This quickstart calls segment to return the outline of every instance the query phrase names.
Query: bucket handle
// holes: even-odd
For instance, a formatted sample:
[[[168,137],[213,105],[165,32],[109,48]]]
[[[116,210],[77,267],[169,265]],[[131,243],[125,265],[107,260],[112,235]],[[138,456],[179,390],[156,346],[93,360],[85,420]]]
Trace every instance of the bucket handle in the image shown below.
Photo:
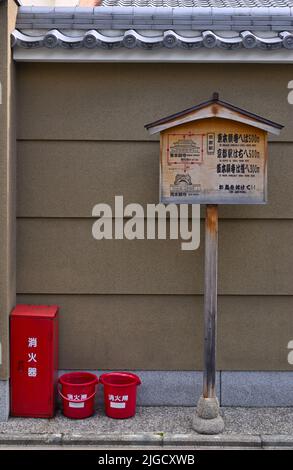
[[[130,373],[118,372],[114,374],[117,376],[126,376],[131,377],[136,381],[136,385],[141,385],[141,380],[137,375]],[[106,376],[109,374],[107,373],[103,374],[102,374],[99,379],[99,382],[103,385],[105,384],[104,380],[104,376]]]
[[[77,400],[70,399],[62,394],[62,393],[59,386],[58,387],[58,392],[59,394],[65,401],[73,403],[83,403],[93,398],[96,394],[97,390],[94,391],[94,393],[85,399]]]

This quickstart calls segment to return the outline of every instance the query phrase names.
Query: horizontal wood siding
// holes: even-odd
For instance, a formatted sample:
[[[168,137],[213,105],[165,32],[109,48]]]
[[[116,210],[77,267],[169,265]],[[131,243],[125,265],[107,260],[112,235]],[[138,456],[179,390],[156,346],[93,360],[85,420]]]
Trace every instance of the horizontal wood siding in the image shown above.
[[[25,302],[50,304],[55,302],[61,306],[60,315],[60,369],[114,369],[179,370],[200,370],[202,366],[203,308],[203,298],[199,296],[171,295],[57,295],[18,295],[18,301]],[[218,369],[226,370],[293,370],[287,361],[287,345],[292,336],[292,318],[293,296],[219,296],[218,335]]]
[[[293,65],[250,64],[227,65],[223,64],[77,64],[23,64],[19,65],[19,139],[96,140],[125,140],[130,141],[159,140],[158,135],[150,137],[144,128],[145,124],[209,99],[215,90],[220,92],[219,98],[284,125],[288,124],[292,119],[292,106],[287,103],[288,90],[287,86],[292,77]],[[292,132],[290,126],[286,126],[280,137],[271,137],[275,140],[292,141]]]
[[[18,239],[18,265],[17,278],[18,292],[25,293],[138,294],[195,294],[202,293],[203,281],[203,241],[198,251],[181,251],[180,240],[95,240],[92,236],[92,219],[18,219],[17,235]],[[221,220],[219,231],[219,292],[223,294],[293,295],[292,270],[293,263],[292,236],[293,222],[289,220],[240,220]]]
[[[125,202],[157,203],[159,182],[159,136],[148,137],[144,124],[209,98],[213,91],[219,91],[222,99],[286,125],[280,137],[270,137],[268,174],[269,202],[268,206],[252,206],[220,207],[219,245],[219,368],[223,370],[289,370],[287,344],[293,337],[293,210],[291,202],[293,198],[293,107],[287,103],[287,85],[293,76],[293,65],[282,65],[171,64],[27,64],[18,64],[18,100],[17,289],[19,302],[58,303],[61,308],[60,368],[176,370],[200,369],[202,364],[203,276],[203,232],[201,248],[194,252],[183,252],[177,240],[97,241],[92,238],[92,207],[100,202],[113,204],[115,195],[123,195]]]
[[[18,217],[62,217],[91,217],[92,209],[96,203],[103,202],[113,205],[115,195],[123,195],[125,204],[135,202],[145,205],[158,202],[159,182],[159,142],[118,142],[28,141],[19,141],[18,146]],[[285,202],[293,199],[293,146],[289,143],[271,143],[269,147],[268,194],[269,203],[266,205],[222,206],[218,209],[220,218],[293,219],[293,205]]]

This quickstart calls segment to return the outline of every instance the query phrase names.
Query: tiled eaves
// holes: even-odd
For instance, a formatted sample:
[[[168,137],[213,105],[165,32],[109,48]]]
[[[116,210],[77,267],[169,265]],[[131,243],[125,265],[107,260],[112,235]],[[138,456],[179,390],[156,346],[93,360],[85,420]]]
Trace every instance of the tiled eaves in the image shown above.
[[[51,8],[47,7],[20,7],[17,19],[16,29],[12,35],[12,45],[24,48],[64,48],[68,49],[83,48],[91,49],[98,48],[110,49],[122,47],[130,49],[137,47],[144,49],[153,49],[161,47],[191,49],[203,47],[209,48],[236,49],[242,48],[249,49],[258,48],[268,50],[284,48],[293,50],[293,0],[285,0],[286,7],[283,0],[107,0],[103,0],[103,5],[107,2],[116,2],[115,6],[102,6],[94,8],[68,7]],[[195,4],[198,1],[206,6],[185,6],[169,7],[180,2],[180,5]],[[164,1],[164,7],[152,7],[150,3]],[[109,30],[114,32],[110,35],[104,33]],[[267,37],[262,37],[262,32],[266,32]],[[229,37],[225,37],[224,31],[228,32]],[[242,4],[251,5],[243,8]],[[127,2],[132,6],[124,6]],[[143,2],[149,6],[142,6]],[[39,35],[40,29],[43,34]]]
[[[35,48],[43,48],[52,49],[56,48],[75,49],[83,48],[90,49],[101,48],[110,50],[116,48],[124,47],[128,49],[132,49],[138,47],[144,49],[154,49],[162,47],[170,49],[176,48],[189,49],[196,49],[202,47],[210,49],[214,48],[218,48],[230,50],[243,48],[248,49],[252,49],[257,48],[267,50],[271,50],[283,48],[289,49],[293,49],[293,36],[290,32],[286,31],[281,32],[274,37],[268,38],[263,38],[248,30],[243,31],[232,37],[223,37],[210,30],[203,31],[201,34],[193,37],[186,37],[179,34],[172,30],[161,31],[161,35],[151,36],[144,35],[134,30],[128,30],[116,36],[108,36],[96,30],[90,30],[79,36],[69,36],[55,28],[43,35],[36,36],[28,35],[16,29],[12,34],[12,47],[18,47],[30,49]]]
[[[218,8],[229,7],[237,8],[242,7],[277,7],[292,6],[292,0],[101,0],[101,6],[114,6],[127,7],[131,6],[140,7],[151,7],[149,6],[157,7],[161,6],[166,7],[214,7]]]
[[[59,8],[39,7],[20,7],[17,18],[16,28],[21,30],[30,29],[40,29],[85,30],[95,29],[106,30],[136,29],[155,30],[189,30],[204,31],[208,29],[226,31],[242,31],[246,29],[254,31],[293,31],[293,0],[286,1],[287,7],[279,7],[279,2],[273,0],[268,3],[276,6],[266,7],[262,6],[244,7],[215,7],[211,6],[199,7],[140,7],[104,6],[92,8],[70,7]],[[252,5],[257,0],[245,0]],[[233,0],[229,1],[233,6]]]

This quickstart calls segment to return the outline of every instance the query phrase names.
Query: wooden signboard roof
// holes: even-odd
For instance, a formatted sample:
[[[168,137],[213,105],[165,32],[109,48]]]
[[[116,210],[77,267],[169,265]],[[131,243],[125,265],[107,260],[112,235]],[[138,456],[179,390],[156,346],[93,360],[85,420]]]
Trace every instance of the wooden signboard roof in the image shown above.
[[[209,118],[217,118],[226,119],[243,123],[258,128],[276,135],[279,135],[283,126],[279,124],[226,102],[219,99],[219,94],[214,92],[212,99],[206,101],[177,113],[168,116],[148,124],[144,127],[148,130],[150,134],[154,134],[160,132],[178,125]]]

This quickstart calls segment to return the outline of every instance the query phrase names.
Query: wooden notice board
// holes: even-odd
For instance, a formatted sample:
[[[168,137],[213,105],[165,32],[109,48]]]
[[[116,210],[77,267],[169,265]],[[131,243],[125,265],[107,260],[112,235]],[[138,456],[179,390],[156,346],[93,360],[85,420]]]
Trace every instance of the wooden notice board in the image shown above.
[[[151,135],[160,132],[160,201],[164,203],[205,204],[263,204],[267,202],[267,170],[268,152],[267,139],[268,133],[279,135],[283,126],[260,116],[240,108],[230,103],[220,100],[218,93],[214,93],[212,99],[153,122],[145,126]]]
[[[168,203],[245,204],[264,204],[267,199],[267,134],[264,130],[231,120],[212,118],[185,124],[161,131],[160,191],[160,200],[164,203]]]

